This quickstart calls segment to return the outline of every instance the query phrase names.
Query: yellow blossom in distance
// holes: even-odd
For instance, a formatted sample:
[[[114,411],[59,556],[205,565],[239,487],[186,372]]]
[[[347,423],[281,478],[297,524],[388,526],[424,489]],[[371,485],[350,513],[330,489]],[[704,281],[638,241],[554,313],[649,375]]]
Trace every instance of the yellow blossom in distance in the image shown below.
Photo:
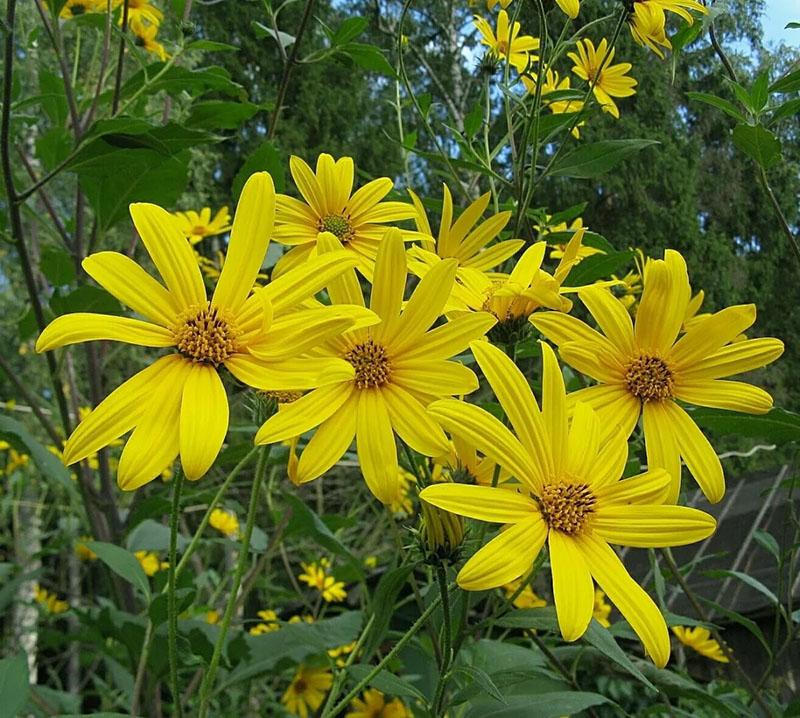
[[[163,45],[156,38],[159,28],[157,25],[143,23],[137,20],[132,20],[130,26],[135,38],[135,44],[151,54],[157,55],[162,62],[166,61],[169,57]]]
[[[53,615],[57,615],[66,612],[70,607],[68,602],[58,598],[57,594],[50,592],[36,584],[34,598],[46,612]]]
[[[168,568],[169,566],[168,562],[162,562],[156,553],[144,550],[135,551],[135,556],[147,576],[151,577],[160,571]]]
[[[728,663],[729,659],[718,642],[711,637],[710,631],[706,628],[699,626],[689,628],[678,626],[674,626],[671,630],[682,644],[691,648],[702,656],[721,663]]]
[[[254,636],[276,631],[280,629],[280,625],[277,614],[274,610],[268,609],[257,611],[257,615],[262,621],[249,629],[249,634]]]
[[[427,456],[441,455],[449,450],[445,434],[425,413],[425,406],[437,398],[470,393],[479,387],[474,371],[450,358],[464,350],[472,339],[480,338],[495,322],[487,313],[467,314],[431,330],[443,310],[455,277],[456,263],[452,258],[438,262],[419,283],[407,302],[403,302],[407,277],[405,249],[398,229],[389,229],[378,251],[369,306],[379,319],[378,323],[349,331],[329,340],[319,351],[321,356],[342,357],[356,370],[354,376],[312,391],[269,418],[257,432],[256,444],[273,443],[316,429],[299,459],[296,478],[301,484],[320,477],[340,459],[355,438],[361,471],[370,490],[382,503],[389,504],[397,497],[399,468],[395,435],[416,451]],[[352,269],[327,284],[333,309],[341,304],[365,306],[363,291]],[[320,235],[321,257],[340,253],[338,239],[328,232]]]
[[[513,601],[513,606],[520,609],[528,609],[546,607],[547,601],[538,596],[530,585],[526,585]],[[505,593],[506,598],[510,599],[518,590],[522,580],[518,579],[505,584],[501,587]]]
[[[561,79],[558,72],[548,68],[545,75],[545,83],[542,84],[541,93],[542,100],[553,114],[576,113],[580,112],[584,106],[583,100],[574,99],[548,100],[547,96],[553,92],[572,89],[569,75]],[[535,94],[537,79],[536,74],[526,74],[522,76],[522,80],[529,94]],[[571,131],[572,136],[579,140],[580,132],[579,128],[585,125],[585,121],[581,120]]]
[[[593,618],[599,622],[603,627],[608,628],[611,624],[608,618],[613,607],[605,600],[605,593],[601,590],[595,587],[594,596]]]
[[[135,22],[143,24],[149,24],[153,26],[158,27],[163,19],[163,12],[148,0],[128,0],[128,24],[130,25]],[[120,8],[123,4],[124,0],[114,0],[114,8]],[[123,15],[120,11],[119,24],[123,23]],[[98,0],[98,2],[105,4],[105,0]]]
[[[321,706],[326,694],[333,682],[333,674],[326,668],[316,668],[300,665],[297,670],[292,681],[280,700],[291,714],[300,718],[309,718]]]
[[[569,51],[568,56],[574,63],[572,70],[577,76],[591,84],[594,95],[603,110],[618,119],[620,115],[619,110],[613,98],[619,98],[631,96],[635,93],[634,87],[638,84],[635,79],[627,75],[632,66],[629,62],[611,65],[615,54],[615,48],[608,49],[608,41],[604,37],[596,48],[589,38],[577,41],[577,53]],[[608,52],[608,56],[601,68],[601,63]]]
[[[345,718],[413,718],[413,714],[398,697],[389,702],[381,691],[371,688],[364,691],[361,698],[355,698],[351,705],[351,710],[345,714]]]
[[[439,484],[425,487],[420,498],[455,514],[508,526],[467,561],[457,576],[458,585],[467,590],[485,590],[501,586],[527,573],[544,544],[548,544],[555,606],[561,634],[569,642],[581,637],[590,623],[595,607],[594,580],[614,603],[643,642],[646,651],[657,666],[667,665],[670,649],[667,626],[656,604],[629,574],[611,544],[643,548],[684,545],[704,539],[714,532],[715,518],[695,508],[662,505],[671,481],[664,469],[653,469],[628,479],[620,479],[628,458],[627,436],[615,431],[605,438],[600,418],[587,404],[577,403],[569,421],[563,376],[552,349],[543,341],[542,410],[523,374],[503,351],[485,342],[473,342],[471,349],[515,433],[481,407],[455,400],[436,401],[428,410],[449,432],[459,435],[509,471],[525,487],[519,493],[498,487]]]
[[[101,286],[148,321],[126,317],[83,313],[61,315],[47,326],[36,342],[39,353],[86,340],[115,340],[146,347],[173,347],[173,352],[158,359],[114,390],[79,424],[65,444],[63,460],[68,465],[81,461],[133,429],[120,457],[117,473],[118,485],[124,490],[134,490],[154,479],[179,456],[187,479],[198,480],[210,469],[226,437],[229,415],[227,393],[218,372],[221,364],[243,383],[261,390],[299,390],[354,376],[353,366],[339,358],[300,358],[315,344],[354,325],[350,307],[297,310],[300,303],[321,289],[331,277],[353,266],[354,262],[345,252],[335,252],[316,259],[250,293],[265,256],[273,223],[274,189],[270,175],[262,172],[251,175],[242,191],[231,234],[226,262],[210,300],[192,249],[168,212],[153,204],[135,203],[129,208],[138,233],[166,285],[161,284],[125,254],[103,251],[83,259],[82,267]]]
[[[696,20],[688,10],[692,10],[706,15],[708,10],[705,6],[696,0],[634,0],[632,10],[628,17],[628,23],[632,36],[637,43],[650,49],[663,59],[665,53],[659,48],[664,47],[669,49],[671,45],[665,34],[666,12],[672,12],[678,15],[690,25]]]
[[[324,559],[319,562],[301,563],[304,572],[297,577],[302,581],[319,592],[325,602],[339,602],[343,601],[347,598],[347,594],[344,582],[337,581],[334,576],[330,575],[327,570],[329,563]]]
[[[63,19],[71,19],[89,13],[105,12],[107,5],[106,0],[67,0],[59,13],[59,17]]]
[[[218,611],[214,609],[207,611],[204,617],[205,622],[211,625],[216,625],[220,619],[220,615]]]
[[[207,237],[219,235],[229,231],[232,226],[228,207],[224,206],[218,210],[212,218],[210,207],[203,207],[199,213],[193,210],[179,211],[173,213],[181,231],[191,244],[195,244]]]
[[[499,5],[502,10],[506,10],[511,4],[512,0],[486,0],[486,4],[487,10],[492,11]]]
[[[333,659],[337,667],[343,667],[347,664],[348,657],[355,649],[357,645],[357,641],[353,641],[353,642],[331,649],[327,651],[328,656]]]
[[[215,508],[212,512],[209,518],[209,523],[211,527],[217,530],[221,533],[229,538],[234,538],[238,537],[239,531],[239,522],[237,516],[232,512],[219,508]]]
[[[508,15],[505,10],[501,10],[497,16],[496,32],[487,20],[479,16],[474,17],[473,23],[481,35],[481,44],[487,46],[489,54],[495,58],[506,60],[521,73],[527,70],[530,65],[538,61],[538,56],[532,53],[540,48],[540,40],[529,35],[520,35],[521,24],[517,21],[510,25]]]
[[[579,296],[603,332],[599,333],[577,318],[551,312],[536,315],[530,320],[545,337],[559,346],[561,358],[574,369],[596,380],[598,384],[570,394],[570,404],[582,402],[598,410],[604,426],[617,427],[628,437],[642,416],[648,466],[665,468],[672,478],[668,501],[674,504],[680,491],[681,457],[707,498],[715,504],[724,496],[725,484],[722,467],[713,446],[677,400],[696,405],[762,415],[772,407],[772,398],[764,389],[739,381],[722,380],[727,377],[765,366],[783,354],[783,342],[773,338],[762,338],[732,343],[733,339],[756,321],[756,308],[753,304],[728,307],[694,324],[685,334],[679,336],[692,295],[684,258],[675,250],[666,250],[663,260],[651,260],[645,265],[644,287],[634,324],[624,304],[607,289],[595,286],[580,289]]]
[[[290,171],[303,201],[280,193],[277,198],[274,240],[293,247],[276,264],[273,276],[278,276],[316,254],[318,234],[325,232],[332,233],[340,242],[344,250],[356,260],[358,270],[371,281],[375,258],[386,231],[384,224],[410,218],[415,214],[413,207],[403,202],[382,201],[393,188],[392,180],[386,177],[375,179],[353,192],[354,166],[352,158],[346,157],[335,160],[331,155],[323,153],[317,158],[316,173],[299,156],[290,157]],[[417,233],[404,232],[404,238],[408,240],[417,238]]]
[[[5,466],[5,474],[10,477],[16,470],[28,464],[30,458],[29,455],[18,451],[14,448],[6,441],[0,439],[0,451],[4,451],[7,452],[7,460]]]
[[[81,536],[74,546],[74,551],[77,557],[84,561],[94,561],[98,558],[96,553],[87,546],[87,542],[95,540],[89,536]]]

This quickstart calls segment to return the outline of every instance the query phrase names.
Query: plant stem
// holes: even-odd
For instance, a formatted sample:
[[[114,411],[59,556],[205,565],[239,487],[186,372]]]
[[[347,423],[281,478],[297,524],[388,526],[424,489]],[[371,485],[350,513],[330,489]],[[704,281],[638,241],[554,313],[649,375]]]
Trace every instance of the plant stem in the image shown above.
[[[143,641],[142,648],[137,668],[133,692],[131,702],[130,716],[133,718],[139,713],[139,708],[140,696],[143,684],[147,662],[151,648],[152,640],[153,626],[152,621],[148,620]]]
[[[800,261],[800,245],[797,238],[791,228],[769,183],[764,168],[759,165],[758,177],[761,185],[769,199],[775,214],[778,219],[782,229],[788,240],[796,258]]]
[[[220,629],[209,666],[200,688],[201,703],[199,717],[204,718],[208,715],[210,698],[214,683],[227,633],[236,605],[237,595],[249,556],[249,548],[254,524],[261,484],[263,480],[268,457],[271,449],[271,444],[261,448],[260,452],[249,503],[246,526],[244,532],[237,565],[233,577],[230,593],[223,618],[220,625]]]
[[[344,665],[334,678],[334,682],[323,707],[322,712],[323,715],[337,697],[340,690],[348,668],[354,661],[364,644],[375,619],[375,614],[373,613],[368,620],[358,639],[354,648],[348,656]]]
[[[446,570],[440,563],[436,568],[437,579],[439,587],[443,614],[443,641],[442,654],[443,658],[432,705],[433,716],[438,717],[441,713],[446,684],[449,677],[449,670],[455,657],[452,650],[451,619]]]
[[[116,115],[119,105],[124,64],[124,58],[126,39],[126,35],[128,27],[129,13],[129,0],[123,0],[122,18],[122,22],[120,30],[120,40],[118,52],[117,63],[112,101],[112,115]]]
[[[168,603],[168,642],[170,685],[172,696],[174,715],[181,718],[182,712],[178,679],[177,632],[176,579],[176,564],[178,521],[180,509],[180,498],[184,477],[180,464],[175,473],[173,481],[173,496],[170,524],[168,591],[167,597]]]

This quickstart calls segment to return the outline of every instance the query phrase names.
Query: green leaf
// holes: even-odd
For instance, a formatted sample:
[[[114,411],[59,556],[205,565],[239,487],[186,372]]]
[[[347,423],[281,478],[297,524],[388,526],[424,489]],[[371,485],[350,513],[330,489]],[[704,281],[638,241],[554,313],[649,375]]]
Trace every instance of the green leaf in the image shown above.
[[[453,673],[461,673],[465,674],[470,684],[473,684],[481,690],[496,700],[502,703],[507,703],[503,695],[500,690],[488,674],[480,668],[468,665],[464,665],[457,668]]]
[[[689,412],[691,416],[700,427],[722,434],[734,434],[745,437],[765,439],[776,444],[782,444],[794,441],[800,441],[800,415],[781,408],[774,408],[764,415],[753,415],[717,409],[701,408],[690,408]]]
[[[790,22],[786,24],[784,29],[800,29],[800,22]]]
[[[600,279],[607,279],[632,261],[634,254],[630,249],[626,251],[592,255],[583,259],[571,270],[564,283],[565,286],[576,287],[591,284]]]
[[[615,254],[617,253],[613,246],[603,236],[588,230],[583,235],[582,245],[600,249],[607,254]],[[566,244],[571,240],[576,230],[567,230],[565,231],[547,233],[546,238],[548,244]],[[551,220],[552,223],[558,223],[555,214]]]
[[[351,42],[341,46],[340,51],[352,59],[354,63],[365,69],[370,70],[394,79],[397,77],[395,70],[380,50],[376,46],[360,43]]]
[[[184,67],[173,65],[165,69],[165,63],[157,62],[131,76],[123,85],[119,96],[123,101],[138,93],[145,97],[162,91],[174,96],[185,92],[195,98],[211,90],[244,100],[247,96],[245,89],[237,83],[231,80],[230,73],[222,67],[213,66],[190,69]],[[111,92],[103,94],[102,99],[110,102]]]
[[[668,38],[672,47],[673,53],[678,53],[697,39],[703,29],[703,24],[696,22],[691,24],[683,23],[680,28],[675,34]]]
[[[169,527],[152,519],[146,519],[134,527],[126,539],[126,547],[131,553],[142,550],[162,552],[169,549],[170,532]],[[177,539],[178,550],[183,550],[190,542],[178,532]]]
[[[769,93],[785,93],[794,92],[800,89],[800,70],[796,70],[779,79],[769,87]]]
[[[639,139],[622,139],[618,140],[605,140],[583,145],[556,160],[554,165],[548,174],[556,176],[587,179],[596,177],[610,170],[627,157],[640,151],[645,148],[659,143],[653,140]]]
[[[558,625],[554,607],[548,606],[546,607],[514,610],[496,620],[496,625],[507,628],[517,628],[541,630],[554,632],[558,630]]]
[[[185,49],[188,50],[194,50],[226,52],[238,52],[240,48],[236,46],[211,40],[202,39],[190,42]]]
[[[767,598],[770,603],[777,606],[780,602],[776,594],[762,583],[752,576],[744,572],[736,570],[720,569],[716,570],[705,571],[704,574],[712,578],[724,578],[728,577],[735,578]]]
[[[475,103],[464,119],[464,134],[471,139],[480,129],[482,125],[484,116],[484,110],[480,103]]]
[[[800,113],[800,98],[795,98],[785,102],[778,106],[773,108],[770,110],[771,114],[768,124],[772,125],[788,117],[792,117]]]
[[[269,140],[265,140],[260,146],[249,155],[235,177],[232,184],[232,195],[237,201],[246,180],[254,173],[261,171],[269,172],[273,180],[277,192],[282,192],[285,187],[285,174],[283,162],[281,156]]]
[[[21,651],[14,656],[0,660],[0,706],[2,706],[2,714],[9,717],[20,715],[27,702],[30,689],[27,658],[25,651]]]
[[[608,658],[647,686],[655,691],[655,687],[636,666],[619,646],[611,634],[593,618],[582,638]]]
[[[754,534],[754,538],[758,544],[775,558],[778,563],[781,559],[781,551],[778,543],[774,536],[765,530],[757,529]]]
[[[168,617],[168,596],[165,591],[156,595],[151,602],[148,610],[148,614],[155,628],[164,623]],[[178,614],[188,609],[192,604],[196,595],[196,590],[193,588],[178,588],[176,591],[176,605]]]
[[[37,157],[42,163],[47,170],[52,170],[60,163],[65,160],[73,148],[73,140],[69,132],[61,126],[51,128],[40,135],[36,140],[36,153]]]
[[[76,275],[75,266],[72,257],[64,250],[60,248],[52,246],[43,248],[39,264],[39,268],[48,280],[54,286],[59,286],[68,285],[76,281]]]
[[[741,626],[751,633],[761,644],[768,656],[772,656],[772,650],[761,629],[754,621],[736,612],[702,596],[697,596],[700,601],[714,609],[714,611],[725,617],[729,620]]]
[[[257,39],[262,39],[268,37],[272,38],[277,42],[285,49],[295,42],[295,37],[282,31],[271,28],[258,21],[251,21],[251,27]]]
[[[687,97],[693,100],[707,104],[721,110],[738,121],[743,123],[746,119],[743,113],[731,102],[723,98],[711,94],[699,92],[687,92]]]
[[[193,104],[186,122],[187,126],[203,129],[237,129],[259,111],[259,106],[249,102],[234,102],[213,100]]]
[[[735,82],[729,81],[728,84],[732,89],[740,103],[751,112],[753,112],[752,101],[750,94],[743,86]]]
[[[757,77],[751,89],[750,93],[751,107],[757,115],[766,105],[768,98],[768,73],[763,70]]]
[[[391,620],[395,610],[395,604],[400,591],[415,568],[415,564],[404,564],[389,571],[382,576],[371,598],[370,612],[374,616],[372,626],[362,649],[362,660],[369,660],[380,645],[389,628]]]
[[[68,113],[68,105],[63,80],[57,75],[40,66],[38,78],[41,104],[46,115],[53,125],[59,127],[65,124]]]
[[[333,34],[332,41],[333,45],[343,45],[353,40],[364,32],[368,24],[367,18],[356,16],[345,19]]]
[[[119,315],[123,313],[121,305],[114,297],[104,290],[93,285],[83,285],[63,295],[57,289],[50,299],[50,307],[56,316],[79,312],[87,312]]]
[[[733,139],[734,145],[765,169],[769,168],[778,162],[781,156],[781,143],[774,134],[761,125],[737,124],[733,131]]]
[[[382,670],[367,683],[368,686],[373,687],[385,694],[400,697],[412,698],[416,700],[425,701],[425,696],[415,687],[405,680],[391,673],[386,670]],[[356,664],[348,667],[347,672],[356,682],[363,680],[373,668],[371,665]]]
[[[466,714],[465,718],[531,718],[532,714],[539,718],[559,718],[576,714],[588,708],[610,702],[607,698],[599,694],[579,691],[552,691],[521,696],[514,696],[507,698],[507,705],[494,708],[485,702],[474,705]]]
[[[118,575],[133,585],[142,595],[149,604],[150,598],[150,586],[147,576],[133,553],[113,544],[96,541],[86,542],[87,547],[96,553],[99,559]]]

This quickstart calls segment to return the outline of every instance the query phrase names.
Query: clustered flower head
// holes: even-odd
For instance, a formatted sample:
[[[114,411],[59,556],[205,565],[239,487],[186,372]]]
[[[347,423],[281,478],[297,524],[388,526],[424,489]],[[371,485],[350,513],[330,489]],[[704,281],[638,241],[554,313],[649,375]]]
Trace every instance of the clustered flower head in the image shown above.
[[[337,581],[329,571],[331,567],[329,559],[323,558],[316,562],[302,563],[303,572],[297,577],[302,581],[312,588],[317,590],[320,596],[327,602],[339,602],[344,601],[347,597],[347,592],[345,588],[345,584],[341,581]]]

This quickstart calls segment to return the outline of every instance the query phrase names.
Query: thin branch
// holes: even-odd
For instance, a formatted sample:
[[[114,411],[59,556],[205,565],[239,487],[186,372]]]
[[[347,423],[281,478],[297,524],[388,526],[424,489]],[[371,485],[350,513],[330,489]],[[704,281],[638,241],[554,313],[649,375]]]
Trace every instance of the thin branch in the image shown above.
[[[106,0],[106,12],[102,51],[99,71],[97,83],[90,107],[83,120],[82,128],[82,132],[87,131],[93,120],[104,84],[106,70],[110,57],[111,31],[113,19],[112,6],[112,0]]]
[[[13,368],[1,352],[0,355],[0,366],[14,385],[19,393],[30,407],[32,412],[36,417],[50,438],[57,447],[61,445],[62,439],[58,432],[39,406],[37,399],[17,376]]]
[[[116,115],[119,106],[124,60],[129,14],[129,0],[123,0],[122,22],[118,54],[113,97],[112,100],[112,115]]]
[[[67,248],[72,249],[72,243],[63,223],[55,210],[48,196],[40,184],[37,188],[42,203],[58,233]],[[17,149],[18,154],[31,180],[37,184],[36,174],[25,153],[19,147]]]

